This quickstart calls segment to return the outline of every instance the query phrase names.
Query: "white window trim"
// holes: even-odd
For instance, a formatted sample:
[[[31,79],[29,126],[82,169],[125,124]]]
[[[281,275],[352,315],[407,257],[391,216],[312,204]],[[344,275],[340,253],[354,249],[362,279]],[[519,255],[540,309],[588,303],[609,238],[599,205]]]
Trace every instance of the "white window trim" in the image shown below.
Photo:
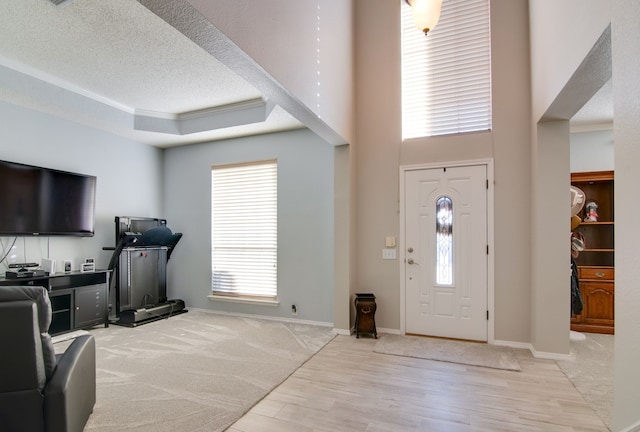
[[[248,297],[240,296],[232,296],[219,294],[215,293],[212,293],[206,297],[213,302],[235,303],[246,304],[250,304],[276,307],[280,305],[280,301],[276,298],[264,298],[264,299]]]
[[[209,298],[213,300],[259,304],[277,304],[277,160],[261,161],[213,166],[211,173],[211,292]],[[256,212],[256,203],[261,208]]]

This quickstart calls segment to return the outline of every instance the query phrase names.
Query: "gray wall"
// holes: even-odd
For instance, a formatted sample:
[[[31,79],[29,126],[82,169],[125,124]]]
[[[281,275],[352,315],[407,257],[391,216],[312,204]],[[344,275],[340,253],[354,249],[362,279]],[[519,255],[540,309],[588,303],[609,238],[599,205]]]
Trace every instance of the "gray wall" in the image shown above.
[[[97,176],[96,235],[90,238],[61,237],[19,238],[14,249],[15,258],[8,262],[39,262],[48,256],[61,266],[65,259],[73,259],[75,271],[86,257],[95,257],[98,268],[106,268],[111,252],[101,250],[105,246],[114,246],[114,217],[118,215],[153,217],[166,217],[171,228],[184,234],[168,265],[168,289],[170,297],[186,299],[188,306],[262,315],[291,317],[290,304],[298,306],[297,319],[333,323],[333,170],[334,148],[307,130],[303,130],[176,148],[165,151],[31,110],[0,102],[0,116],[3,134],[0,144],[0,159],[42,166]],[[213,303],[206,299],[210,291],[210,168],[212,164],[274,158],[279,160],[279,297],[281,304],[279,308],[225,303]],[[14,237],[2,237],[1,246],[9,247]],[[7,270],[3,264],[0,272]]]
[[[597,171],[614,170],[614,152],[613,129],[571,133],[570,140],[570,168],[571,172],[580,172]]]
[[[162,150],[134,142],[97,130],[35,111],[0,102],[0,127],[2,134],[0,141],[0,159],[97,176],[97,192],[95,236],[87,238],[64,237],[18,238],[15,251],[18,256],[11,262],[38,262],[47,256],[47,249],[51,259],[58,261],[58,268],[62,268],[64,259],[72,259],[74,271],[78,269],[86,257],[95,257],[98,268],[106,268],[111,252],[101,250],[105,246],[115,246],[114,219],[115,215],[160,216],[163,207]],[[8,246],[13,241],[13,237],[2,237],[2,244]],[[12,184],[2,184],[2,188],[9,188]],[[4,273],[6,267],[1,265],[0,273]]]
[[[167,223],[174,232],[181,232],[185,235],[174,252],[168,266],[169,277],[168,282],[169,297],[180,297],[191,307],[268,316],[291,317],[291,305],[296,304],[298,311],[297,319],[329,323],[333,322],[333,172],[334,149],[308,130],[287,132],[166,149],[165,157],[165,198]],[[212,301],[207,298],[211,291],[211,165],[270,159],[278,159],[278,298],[280,303],[279,307]]]

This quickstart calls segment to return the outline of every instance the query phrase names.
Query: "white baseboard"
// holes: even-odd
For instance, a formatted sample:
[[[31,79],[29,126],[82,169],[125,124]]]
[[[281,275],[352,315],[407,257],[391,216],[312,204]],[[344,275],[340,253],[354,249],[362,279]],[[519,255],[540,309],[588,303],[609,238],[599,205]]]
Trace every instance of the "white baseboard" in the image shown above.
[[[532,348],[531,344],[530,343],[520,342],[509,341],[499,340],[494,340],[491,344],[498,346],[504,346],[513,348],[518,349],[524,349],[531,350]]]
[[[399,335],[401,334],[399,329],[380,328],[377,328],[378,333],[383,333],[390,334]]]
[[[625,428],[620,430],[619,432],[640,432],[640,420],[638,420],[638,421],[631,425],[626,427]]]
[[[532,344],[523,342],[506,341],[500,340],[495,340],[493,343],[494,345],[505,346],[518,349],[528,349],[535,358],[564,361],[562,360],[573,360],[576,356],[573,354],[565,354],[546,352],[538,351],[534,348]]]
[[[378,334],[390,334],[399,335],[401,334],[399,329],[397,329],[381,328],[377,327],[376,329]],[[355,333],[355,329],[356,328],[352,327],[347,331],[343,332],[337,334],[350,335],[356,334]],[[336,329],[334,329],[335,333]]]
[[[565,354],[548,352],[538,351],[532,346],[530,349],[532,355],[536,358],[554,360],[560,361],[573,360],[576,358],[573,354]]]
[[[251,318],[275,321],[295,323],[306,324],[327,327],[333,327],[333,323],[321,322],[318,321],[304,320],[294,318],[290,318],[271,316],[267,316],[254,314],[250,314],[231,312],[208,309],[202,309],[198,308],[188,307],[188,310],[191,310],[206,313],[222,315],[234,316],[246,318]]]

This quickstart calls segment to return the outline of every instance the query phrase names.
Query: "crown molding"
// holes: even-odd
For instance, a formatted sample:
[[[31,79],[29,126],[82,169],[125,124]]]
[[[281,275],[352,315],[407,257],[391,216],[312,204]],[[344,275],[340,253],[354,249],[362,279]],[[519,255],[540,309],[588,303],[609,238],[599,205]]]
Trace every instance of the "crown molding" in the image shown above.
[[[155,132],[182,135],[262,122],[266,120],[276,105],[271,102],[258,98],[240,102],[175,114],[139,109],[135,109],[134,120],[134,129],[142,131]]]

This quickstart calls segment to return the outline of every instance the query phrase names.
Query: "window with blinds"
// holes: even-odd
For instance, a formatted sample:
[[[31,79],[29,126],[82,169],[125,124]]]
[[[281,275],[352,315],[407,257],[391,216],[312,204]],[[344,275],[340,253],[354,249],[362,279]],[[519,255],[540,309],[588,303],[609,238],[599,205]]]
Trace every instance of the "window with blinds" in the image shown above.
[[[426,36],[414,26],[410,5],[402,0],[402,38],[402,133],[404,139],[490,130],[492,126],[491,99],[491,71],[490,20],[489,0],[444,0],[439,24]]]
[[[252,163],[217,166],[212,167],[212,290],[214,294],[247,297],[275,298],[277,294],[277,161],[271,160]]]

